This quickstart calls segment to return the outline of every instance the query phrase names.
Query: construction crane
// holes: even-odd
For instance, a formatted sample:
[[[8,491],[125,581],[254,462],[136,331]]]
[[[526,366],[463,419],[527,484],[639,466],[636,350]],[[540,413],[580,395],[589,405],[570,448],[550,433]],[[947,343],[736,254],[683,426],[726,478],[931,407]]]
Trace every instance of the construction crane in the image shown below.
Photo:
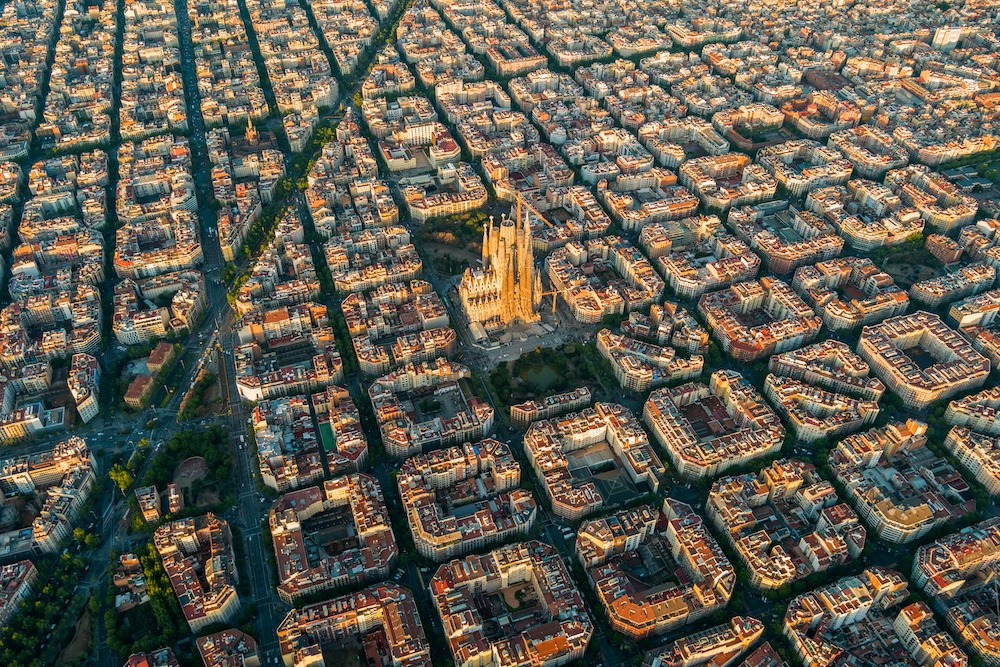
[[[540,210],[521,193],[519,192],[515,194],[515,199],[511,209],[517,211],[516,218],[520,222],[522,210],[525,210],[524,215],[532,214],[546,226],[552,227],[551,222],[546,219]],[[548,291],[543,291],[541,295],[542,300],[549,295],[552,301],[551,312],[554,316],[556,312],[557,304],[557,298],[559,294],[559,290],[553,289]]]
[[[559,294],[559,290],[552,289],[552,290],[542,292],[541,297],[543,299],[548,296],[551,296],[551,314],[555,315],[557,304],[557,298]]]

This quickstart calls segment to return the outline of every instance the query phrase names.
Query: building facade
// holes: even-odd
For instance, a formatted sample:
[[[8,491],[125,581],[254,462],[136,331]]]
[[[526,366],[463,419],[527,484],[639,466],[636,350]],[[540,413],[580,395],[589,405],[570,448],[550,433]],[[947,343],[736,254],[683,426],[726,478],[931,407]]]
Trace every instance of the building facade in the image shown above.
[[[539,321],[539,308],[542,294],[541,275],[533,265],[531,228],[518,200],[515,218],[503,217],[498,227],[491,221],[484,231],[482,261],[482,268],[467,269],[458,288],[462,306],[470,322],[478,322],[487,327],[497,329],[518,323],[533,323]]]

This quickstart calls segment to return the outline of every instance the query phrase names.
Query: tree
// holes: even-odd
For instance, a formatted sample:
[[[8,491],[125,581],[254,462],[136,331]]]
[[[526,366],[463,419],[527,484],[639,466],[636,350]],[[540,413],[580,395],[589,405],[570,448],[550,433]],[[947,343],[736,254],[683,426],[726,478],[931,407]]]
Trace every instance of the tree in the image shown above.
[[[618,328],[622,323],[628,319],[628,315],[618,314],[610,314],[602,317],[602,326],[614,330]]]
[[[135,481],[132,473],[118,463],[116,463],[109,472],[109,477],[115,482],[122,492],[124,495]]]

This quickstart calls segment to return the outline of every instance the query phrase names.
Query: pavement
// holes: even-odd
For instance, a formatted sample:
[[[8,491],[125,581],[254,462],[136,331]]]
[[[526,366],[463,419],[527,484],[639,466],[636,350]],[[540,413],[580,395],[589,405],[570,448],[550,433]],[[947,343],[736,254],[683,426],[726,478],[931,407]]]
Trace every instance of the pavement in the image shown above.
[[[270,565],[262,536],[262,523],[268,504],[261,502],[261,495],[257,490],[253,472],[258,466],[251,443],[247,441],[249,412],[245,409],[237,388],[234,358],[224,350],[230,351],[239,343],[234,328],[235,320],[230,310],[222,322],[223,344],[217,353],[222,357],[220,381],[224,383],[224,393],[229,414],[227,421],[234,446],[237,500],[236,522],[240,529],[246,560],[240,567],[240,574],[249,580],[251,595],[250,600],[241,600],[244,607],[250,604],[257,604],[258,645],[264,665],[276,664],[280,657],[275,630],[288,609],[275,595],[277,582],[272,582]]]

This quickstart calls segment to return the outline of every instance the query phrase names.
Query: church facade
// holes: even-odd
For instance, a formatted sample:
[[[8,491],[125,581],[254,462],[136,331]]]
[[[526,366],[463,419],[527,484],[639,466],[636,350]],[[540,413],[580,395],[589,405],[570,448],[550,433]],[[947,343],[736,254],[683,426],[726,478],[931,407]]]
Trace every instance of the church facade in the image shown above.
[[[478,322],[487,330],[493,331],[515,324],[530,324],[540,321],[539,310],[542,294],[541,273],[534,268],[532,252],[532,237],[527,215],[523,215],[519,201],[514,218],[503,216],[498,227],[491,219],[484,231],[481,267],[466,269],[459,286],[459,293],[462,305],[470,324]]]

